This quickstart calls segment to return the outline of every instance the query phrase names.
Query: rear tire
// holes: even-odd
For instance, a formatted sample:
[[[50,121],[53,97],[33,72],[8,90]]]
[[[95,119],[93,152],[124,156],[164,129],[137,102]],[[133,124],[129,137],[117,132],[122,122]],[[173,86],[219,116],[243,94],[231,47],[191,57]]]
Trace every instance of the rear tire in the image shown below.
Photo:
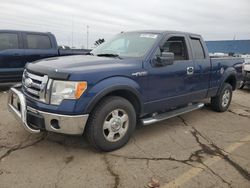
[[[220,92],[219,95],[211,98],[211,105],[212,109],[218,112],[223,112],[227,111],[230,105],[232,97],[232,86],[230,84],[226,83],[224,83]]]
[[[116,96],[112,96],[104,99],[97,105],[91,114],[86,128],[86,135],[88,140],[92,146],[99,150],[104,151],[111,151],[120,148],[126,144],[129,140],[131,136],[134,131],[136,124],[136,113],[134,108],[132,104],[127,100],[121,97]]]

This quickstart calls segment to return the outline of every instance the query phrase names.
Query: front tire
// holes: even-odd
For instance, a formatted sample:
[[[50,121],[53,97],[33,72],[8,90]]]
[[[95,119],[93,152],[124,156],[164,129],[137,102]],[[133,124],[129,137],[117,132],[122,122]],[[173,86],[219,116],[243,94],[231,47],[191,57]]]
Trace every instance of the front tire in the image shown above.
[[[103,151],[111,151],[120,148],[126,144],[129,140],[135,128],[136,124],[136,113],[134,108],[132,104],[127,100],[121,97],[116,96],[112,96],[106,98],[99,103],[95,108],[91,114],[86,129],[86,135],[91,145],[92,145],[97,149]]]
[[[222,89],[219,94],[220,95],[211,98],[211,105],[212,109],[219,112],[223,112],[227,111],[230,105],[232,97],[232,86],[230,84],[226,83],[224,83]]]

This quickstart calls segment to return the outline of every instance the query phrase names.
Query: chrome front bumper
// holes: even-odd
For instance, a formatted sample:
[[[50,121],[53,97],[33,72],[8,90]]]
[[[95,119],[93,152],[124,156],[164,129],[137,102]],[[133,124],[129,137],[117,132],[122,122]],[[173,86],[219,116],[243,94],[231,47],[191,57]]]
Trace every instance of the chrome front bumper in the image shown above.
[[[39,133],[41,130],[38,128],[34,128],[34,126],[29,125],[29,123],[27,120],[27,112],[32,113],[40,117],[42,117],[44,124],[44,126],[45,130],[60,133],[74,135],[82,135],[89,115],[88,114],[82,115],[65,115],[45,112],[37,110],[26,105],[26,99],[23,93],[16,88],[14,87],[9,90],[8,103],[9,110],[14,114],[18,121],[21,121],[21,123],[26,130],[31,133]],[[56,122],[56,127],[55,125]]]

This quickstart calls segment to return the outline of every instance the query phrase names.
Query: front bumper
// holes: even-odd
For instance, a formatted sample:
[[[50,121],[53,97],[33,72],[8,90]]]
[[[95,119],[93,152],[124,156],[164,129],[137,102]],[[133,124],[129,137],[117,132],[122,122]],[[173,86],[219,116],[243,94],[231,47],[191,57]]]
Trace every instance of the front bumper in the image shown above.
[[[74,135],[82,135],[89,115],[88,114],[82,115],[65,115],[45,112],[30,107],[26,105],[26,99],[23,93],[16,87],[12,87],[9,91],[8,102],[8,106],[10,111],[14,114],[18,121],[21,121],[21,123],[26,130],[31,133],[38,133],[42,131],[40,130],[45,130],[60,133]]]

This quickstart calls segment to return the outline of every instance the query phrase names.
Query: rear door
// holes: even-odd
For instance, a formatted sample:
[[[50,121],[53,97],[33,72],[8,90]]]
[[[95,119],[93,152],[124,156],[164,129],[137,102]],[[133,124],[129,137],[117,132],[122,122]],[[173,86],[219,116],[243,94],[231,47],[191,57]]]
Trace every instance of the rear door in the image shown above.
[[[0,82],[16,81],[21,80],[21,76],[25,65],[25,53],[22,44],[22,38],[20,33],[19,32],[11,31],[3,31],[1,32],[0,33]]]
[[[23,35],[25,51],[26,59],[27,62],[32,62],[40,59],[57,56],[58,54],[58,50],[57,48],[53,42],[53,38],[49,35],[45,34],[31,33],[24,33]]]
[[[206,98],[209,86],[210,78],[211,67],[211,63],[209,55],[205,46],[204,42],[200,36],[195,36],[195,35],[189,37],[190,47],[191,45],[193,59],[194,63],[194,76],[193,80],[194,84],[194,88],[193,89],[195,93],[194,98],[196,100],[202,99]]]
[[[148,84],[147,99],[146,108],[151,112],[157,111],[161,110],[165,108],[169,108],[178,106],[183,105],[190,101],[189,97],[192,95],[193,89],[193,72],[194,64],[191,58],[188,41],[186,35],[168,35],[164,41],[163,40],[163,45],[158,47],[153,57],[159,55],[164,51],[174,53],[175,57],[174,63],[172,65],[160,66],[155,66],[152,62],[147,64],[148,74]]]

